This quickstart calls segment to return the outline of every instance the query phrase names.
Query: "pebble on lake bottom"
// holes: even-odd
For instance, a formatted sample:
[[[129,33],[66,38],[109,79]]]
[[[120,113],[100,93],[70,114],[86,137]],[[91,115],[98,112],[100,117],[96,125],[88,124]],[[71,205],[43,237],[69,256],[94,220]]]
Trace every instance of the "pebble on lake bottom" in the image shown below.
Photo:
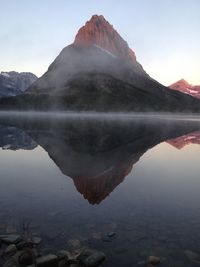
[[[155,256],[149,256],[148,260],[148,264],[155,265],[159,264],[160,262],[160,258]]]
[[[5,249],[4,254],[9,254],[7,255],[11,254],[14,254],[17,250],[17,248],[15,244],[12,244],[10,245]]]
[[[80,261],[80,263],[87,267],[94,267],[100,265],[105,259],[106,258],[104,253],[99,251],[88,249],[84,249],[86,250],[83,250],[81,254],[80,254],[78,258]]]

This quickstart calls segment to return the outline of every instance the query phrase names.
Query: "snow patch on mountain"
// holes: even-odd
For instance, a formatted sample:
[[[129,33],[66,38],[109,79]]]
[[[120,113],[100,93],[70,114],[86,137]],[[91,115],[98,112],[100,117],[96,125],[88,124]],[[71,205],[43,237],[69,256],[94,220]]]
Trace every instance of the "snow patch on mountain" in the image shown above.
[[[114,58],[116,58],[118,57],[109,51],[96,44],[93,45],[98,48],[102,51],[106,53]]]
[[[3,77],[8,77],[9,79],[10,75],[6,72],[1,72],[1,75],[5,76]]]
[[[189,91],[189,93],[198,94],[200,92],[193,90],[192,90],[188,88],[187,87],[187,91]]]

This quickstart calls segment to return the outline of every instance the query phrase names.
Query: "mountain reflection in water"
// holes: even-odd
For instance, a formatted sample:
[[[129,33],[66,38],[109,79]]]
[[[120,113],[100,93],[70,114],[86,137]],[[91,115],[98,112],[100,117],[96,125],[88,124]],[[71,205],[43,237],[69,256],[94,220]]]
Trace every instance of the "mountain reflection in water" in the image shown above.
[[[178,149],[182,149],[183,148],[187,145],[192,144],[200,144],[200,131],[195,131],[197,132],[194,132],[178,137],[174,139],[168,140],[168,143]]]
[[[153,119],[137,118],[125,120],[121,119],[117,119],[109,120],[105,118],[80,117],[74,118],[54,118],[18,117],[1,117],[0,122],[0,147],[8,149],[34,149],[38,144],[44,149],[59,168],[64,175],[71,177],[77,190],[88,200],[90,204],[98,204],[108,196],[125,178],[146,151],[160,143],[169,140],[168,143],[178,148],[182,147],[189,142],[195,143],[199,143],[200,137],[200,123],[192,121],[172,121],[169,119]]]

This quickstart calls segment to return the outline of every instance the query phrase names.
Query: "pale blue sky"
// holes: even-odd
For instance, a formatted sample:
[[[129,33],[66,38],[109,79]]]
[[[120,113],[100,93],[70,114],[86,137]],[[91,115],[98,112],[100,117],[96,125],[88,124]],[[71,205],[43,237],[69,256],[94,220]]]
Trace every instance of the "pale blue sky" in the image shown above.
[[[49,65],[59,53],[62,48],[72,43],[79,28],[94,14],[103,15],[115,28],[128,43],[135,52],[138,60],[149,74],[163,84],[168,85],[179,79],[184,78],[189,82],[195,84],[200,84],[200,77],[199,73],[200,61],[200,0],[87,0],[0,0],[0,71],[16,70],[17,71],[30,71],[40,76],[46,71]]]

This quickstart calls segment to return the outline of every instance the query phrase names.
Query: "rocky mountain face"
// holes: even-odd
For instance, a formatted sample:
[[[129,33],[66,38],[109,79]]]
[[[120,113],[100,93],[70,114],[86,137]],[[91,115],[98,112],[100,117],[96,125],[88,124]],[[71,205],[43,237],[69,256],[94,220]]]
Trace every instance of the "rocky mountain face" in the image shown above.
[[[63,110],[81,110],[104,111],[168,111],[200,112],[200,101],[190,96],[174,90],[173,91],[157,82],[148,75],[140,64],[136,59],[135,53],[128,47],[128,45],[111,25],[106,21],[104,17],[95,15],[79,31],[75,38],[74,43],[64,48],[58,56],[49,67],[46,73],[40,78],[21,96],[14,99],[4,100],[0,100],[0,108],[6,109],[10,107],[20,109],[35,109],[44,110],[48,109]]]
[[[92,16],[91,20],[86,23],[78,32],[75,38],[74,45],[79,47],[80,46],[88,47],[95,46],[103,50],[109,54],[115,57],[123,58],[124,60],[133,62],[134,64],[136,61],[136,57],[134,52],[130,49],[128,45],[113,27],[113,26],[108,23],[103,16],[99,16],[96,15]]]
[[[0,97],[14,96],[18,95],[22,93],[31,85],[37,80],[37,76],[32,73],[27,72],[23,72],[19,73],[14,71],[9,71],[11,72],[1,72],[0,75]]]
[[[188,94],[192,96],[200,99],[200,85],[192,85],[188,83],[188,82],[183,79],[180,80],[170,85],[169,88],[171,88],[171,89],[179,91],[183,93]]]

